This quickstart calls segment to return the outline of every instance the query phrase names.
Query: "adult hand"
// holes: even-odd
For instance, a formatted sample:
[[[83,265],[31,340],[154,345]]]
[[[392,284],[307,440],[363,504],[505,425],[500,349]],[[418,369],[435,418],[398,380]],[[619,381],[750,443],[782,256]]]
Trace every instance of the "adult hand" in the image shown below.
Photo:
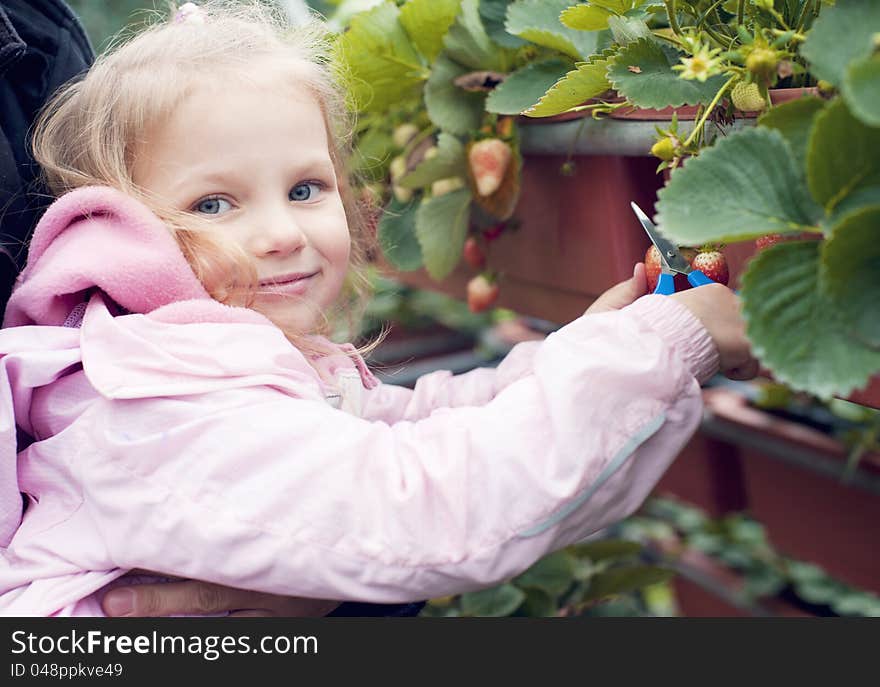
[[[193,580],[184,581],[152,584],[140,584],[116,587],[106,593],[102,601],[102,608],[109,617],[159,617],[177,615],[213,615],[226,614],[230,617],[318,617],[326,615],[339,605],[338,601],[282,596],[234,588]]]
[[[686,290],[670,295],[688,308],[701,322],[711,336],[719,351],[721,372],[730,379],[743,380],[754,378],[760,369],[756,359],[752,357],[750,345],[745,332],[745,323],[741,314],[741,302],[732,290],[721,284],[714,283]]]
[[[596,299],[590,307],[586,310],[585,314],[592,314],[620,309],[630,304],[647,293],[648,286],[645,265],[640,262],[635,264],[632,277],[611,287]]]

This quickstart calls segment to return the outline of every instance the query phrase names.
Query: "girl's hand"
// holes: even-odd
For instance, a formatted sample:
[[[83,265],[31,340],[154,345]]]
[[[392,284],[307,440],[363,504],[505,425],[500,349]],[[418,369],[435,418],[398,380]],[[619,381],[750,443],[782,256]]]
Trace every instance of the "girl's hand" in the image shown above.
[[[318,617],[326,615],[339,605],[337,601],[281,596],[239,589],[193,580],[185,580],[178,582],[133,585],[117,587],[109,591],[102,600],[102,608],[109,617],[159,617],[177,615],[213,615],[226,614],[230,617],[258,616],[263,617]]]
[[[647,293],[647,278],[644,264],[640,262],[635,264],[632,277],[611,287],[596,299],[590,307],[586,310],[585,314],[590,314],[618,310],[630,304]]]
[[[754,378],[760,369],[756,359],[752,357],[750,345],[745,332],[745,323],[742,317],[740,300],[732,290],[723,285],[716,283],[686,290],[670,295],[690,310],[701,322],[711,336],[719,351],[721,372],[731,379],[744,380]]]

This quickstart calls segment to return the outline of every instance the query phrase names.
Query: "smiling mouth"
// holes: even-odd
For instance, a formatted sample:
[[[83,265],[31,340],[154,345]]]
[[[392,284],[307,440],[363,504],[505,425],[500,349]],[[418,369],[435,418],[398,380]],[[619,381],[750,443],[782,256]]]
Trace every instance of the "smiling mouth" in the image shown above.
[[[309,273],[295,273],[280,275],[267,279],[260,280],[259,286],[268,288],[277,287],[281,287],[298,283],[315,276],[320,272],[317,271]]]

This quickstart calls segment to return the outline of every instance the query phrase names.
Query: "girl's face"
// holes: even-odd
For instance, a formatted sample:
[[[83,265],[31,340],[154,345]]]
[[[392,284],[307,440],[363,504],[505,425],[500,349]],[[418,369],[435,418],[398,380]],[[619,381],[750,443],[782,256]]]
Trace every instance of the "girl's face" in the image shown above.
[[[216,227],[253,257],[260,285],[253,307],[274,321],[282,321],[305,333],[314,330],[320,311],[325,311],[339,296],[347,270],[350,250],[349,230],[328,145],[328,136],[320,106],[304,88],[297,92],[231,80],[225,83],[198,88],[177,107],[168,120],[148,131],[133,169],[133,182],[172,208],[193,213],[216,223]]]

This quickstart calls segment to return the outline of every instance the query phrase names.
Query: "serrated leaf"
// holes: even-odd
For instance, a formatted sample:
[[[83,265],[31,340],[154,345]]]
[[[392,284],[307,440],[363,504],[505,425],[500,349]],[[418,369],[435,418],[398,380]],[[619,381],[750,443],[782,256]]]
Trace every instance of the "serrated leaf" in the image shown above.
[[[646,565],[640,566],[615,568],[609,569],[592,577],[584,601],[597,600],[605,597],[634,591],[643,587],[667,581],[673,576],[673,571],[663,567]]]
[[[581,63],[577,65],[575,70],[569,72],[561,79],[555,83],[535,105],[522,113],[530,117],[546,117],[560,114],[580,105],[591,98],[596,97],[610,88],[610,84],[606,77],[608,63],[604,60],[591,63]]]
[[[847,69],[842,88],[843,95],[853,114],[865,124],[872,127],[880,127],[880,55],[876,54],[868,58],[854,62]]]
[[[461,0],[460,10],[453,24],[443,39],[446,54],[460,64],[475,70],[506,71],[506,63],[503,50],[499,50],[498,46],[494,45],[486,32],[479,13],[477,0]]]
[[[771,108],[758,119],[759,125],[779,131],[791,147],[798,167],[801,171],[804,179],[806,179],[806,165],[807,145],[816,114],[823,109],[825,103],[822,99],[814,97],[804,97]]]
[[[484,110],[485,94],[478,92],[466,92],[454,85],[454,79],[471,71],[466,67],[461,66],[442,53],[435,62],[426,86],[424,99],[429,118],[439,128],[457,135],[463,135],[479,128]]]
[[[822,253],[823,278],[830,296],[836,300],[842,316],[855,336],[870,346],[880,350],[880,205],[870,208],[864,208],[847,216],[834,227]]]
[[[595,52],[597,47],[597,37],[595,33],[579,31],[564,26],[559,19],[561,12],[571,5],[570,0],[517,0],[508,7],[506,28],[509,33],[531,41],[537,44],[557,50],[577,59],[584,59]]]
[[[511,34],[505,29],[506,13],[511,0],[480,0],[479,7],[480,16],[486,31],[490,38],[498,44],[507,48],[516,49],[527,43],[518,37]]]
[[[535,588],[541,590],[554,597],[561,595],[570,587],[574,580],[575,561],[570,554],[563,551],[558,551],[541,559],[512,581],[518,586],[525,588]]]
[[[349,29],[341,36],[337,45],[339,56],[348,69],[350,87],[357,109],[365,112],[382,111],[393,105],[418,97],[421,86],[427,76],[427,71],[399,21],[399,12],[394,2],[387,2],[369,11],[356,15],[352,20]]]
[[[466,593],[461,595],[461,610],[464,615],[476,617],[500,617],[509,616],[522,604],[526,597],[525,593],[510,584],[504,584],[494,588],[473,592]]]
[[[797,390],[802,390],[826,399],[834,395],[846,396],[866,382],[871,375],[880,369],[880,351],[869,349],[848,334],[846,319],[841,312],[840,305],[828,295],[820,269],[820,257],[823,241],[789,241],[772,246],[760,252],[750,261],[743,277],[740,291],[748,336],[755,354],[777,379]]]
[[[442,280],[454,269],[460,260],[468,229],[471,194],[468,189],[461,189],[423,201],[416,212],[416,235],[422,250],[424,264],[430,276],[436,280]]]
[[[600,540],[593,542],[588,542],[574,545],[568,549],[575,555],[579,557],[586,557],[595,562],[610,559],[628,558],[639,554],[642,549],[642,545],[637,542],[621,540]]]
[[[608,21],[613,13],[599,6],[585,5],[578,5],[569,7],[562,12],[560,16],[560,21],[566,26],[572,29],[578,30],[589,31],[606,29],[608,26]]]
[[[377,231],[378,241],[384,257],[396,268],[403,271],[410,271],[415,270],[422,266],[422,255],[415,229],[415,219],[418,203],[414,201],[403,204],[394,199],[384,211]]]
[[[611,33],[615,42],[621,46],[626,46],[633,42],[643,39],[653,39],[653,35],[645,21],[639,18],[612,16],[608,22]]]
[[[467,164],[465,154],[465,146],[454,136],[447,132],[441,132],[438,137],[437,148],[437,154],[433,157],[422,160],[412,171],[404,175],[397,181],[398,185],[411,189],[417,189],[427,186],[440,179],[458,176],[464,178],[467,173]]]
[[[679,245],[699,245],[709,242],[734,242],[773,233],[799,232],[814,225],[822,213],[810,197],[800,178],[793,153],[781,134],[774,130],[758,128],[736,132],[723,139],[674,171],[668,184],[658,192],[657,219],[661,232]]]
[[[645,108],[679,107],[683,105],[709,104],[725,81],[724,76],[711,77],[704,82],[681,79],[671,66],[679,63],[679,52],[670,47],[661,45],[652,39],[641,38],[621,50],[608,72],[609,79],[616,90],[636,105]],[[634,72],[631,68],[639,70]]]
[[[400,21],[416,47],[429,61],[433,61],[442,50],[444,36],[455,20],[460,8],[461,0],[410,0],[400,8]]]
[[[534,106],[548,90],[572,68],[571,62],[555,59],[529,64],[515,72],[511,74],[488,95],[485,106],[487,111],[500,114],[518,114]]]
[[[843,83],[846,70],[851,62],[868,56],[874,51],[873,36],[880,31],[880,3],[866,0],[839,0],[834,7],[825,7],[814,23],[801,49],[801,54],[810,64],[810,70],[816,78],[826,80],[838,87]]]
[[[878,185],[880,181],[880,128],[869,127],[853,116],[842,100],[838,99],[817,114],[808,145],[807,162],[807,176],[810,190],[814,198],[830,212],[839,202],[862,186]]]

